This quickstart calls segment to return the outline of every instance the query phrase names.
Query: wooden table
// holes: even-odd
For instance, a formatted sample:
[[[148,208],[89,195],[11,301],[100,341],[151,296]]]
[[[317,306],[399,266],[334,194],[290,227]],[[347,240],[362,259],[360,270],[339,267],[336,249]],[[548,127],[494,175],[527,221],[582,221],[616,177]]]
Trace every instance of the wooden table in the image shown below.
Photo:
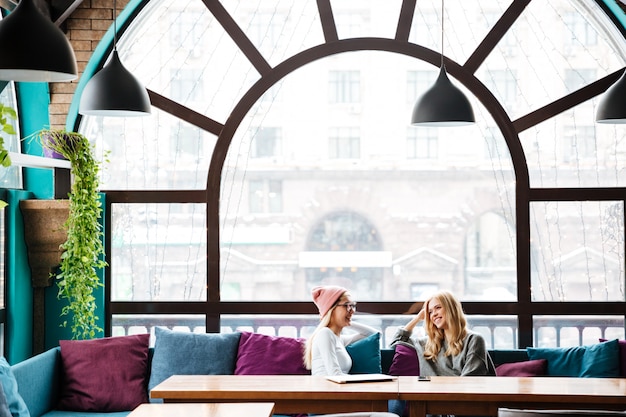
[[[274,403],[182,403],[162,404],[153,403],[149,404],[142,404],[130,413],[128,417],[174,417],[178,416],[193,417],[231,417],[235,416],[258,417],[269,417],[273,414],[274,408]]]
[[[399,398],[409,401],[410,417],[422,417],[428,414],[443,414],[497,416],[498,407],[517,408],[560,409],[587,409],[626,410],[626,378],[565,378],[543,377],[432,377],[430,382],[418,381],[416,377],[401,377],[399,381]]]
[[[626,410],[626,378],[567,378],[545,377],[526,378],[506,377],[434,377],[428,382],[418,381],[416,377],[399,377],[396,381],[338,384],[328,381],[324,378],[305,375],[254,376],[219,375],[184,376],[178,375],[169,378],[151,390],[151,398],[162,398],[166,402],[253,402],[266,401],[275,402],[275,413],[283,414],[306,413],[328,413],[358,411],[387,411],[389,399],[409,400],[411,417],[422,417],[428,414],[444,414],[496,416],[498,407],[519,408],[572,409],[599,409]]]
[[[314,413],[321,414],[339,412],[372,411],[388,411],[388,399],[397,398],[398,381],[339,384],[327,380],[323,377],[304,375],[255,376],[249,375],[174,375],[153,388],[150,393],[151,398],[162,398],[166,403],[175,402],[226,402],[267,401],[275,403],[275,413],[282,414]]]

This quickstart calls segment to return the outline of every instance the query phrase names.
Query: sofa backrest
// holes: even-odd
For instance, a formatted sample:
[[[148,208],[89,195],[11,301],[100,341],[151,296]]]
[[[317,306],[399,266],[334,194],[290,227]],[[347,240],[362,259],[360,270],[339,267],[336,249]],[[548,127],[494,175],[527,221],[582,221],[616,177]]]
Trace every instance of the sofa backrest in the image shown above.
[[[496,350],[489,350],[489,353],[496,367],[504,363],[509,363],[526,361],[529,360],[526,349],[503,349],[505,350],[498,349]],[[392,362],[395,351],[395,348],[381,348],[381,365],[383,373],[388,373]]]
[[[58,391],[61,379],[61,367],[60,348],[56,347],[34,356],[16,364],[11,367],[17,381],[19,394],[21,395],[30,413],[31,417],[38,417],[52,409],[54,409],[58,400]]]

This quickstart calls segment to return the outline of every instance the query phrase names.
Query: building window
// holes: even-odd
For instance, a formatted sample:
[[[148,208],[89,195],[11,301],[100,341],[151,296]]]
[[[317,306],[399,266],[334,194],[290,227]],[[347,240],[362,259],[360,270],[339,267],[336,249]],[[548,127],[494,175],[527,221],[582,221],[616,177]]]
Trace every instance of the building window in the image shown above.
[[[281,39],[281,34],[286,16],[280,13],[270,12],[258,12],[251,18],[249,29],[247,33],[250,38],[264,55],[271,56],[277,50],[281,49],[280,41]]]
[[[597,44],[598,40],[597,30],[578,12],[565,12],[563,15],[564,24],[567,29],[564,33],[564,41],[566,46],[575,45],[581,45],[588,46]]]
[[[170,156],[175,157],[179,157],[193,159],[199,159],[204,158],[205,148],[205,144],[202,136],[202,132],[196,127],[185,123],[180,122],[172,126],[172,133],[170,137]]]
[[[259,127],[253,130],[254,136],[252,140],[251,157],[254,158],[267,158],[279,156],[281,155],[282,138],[282,132],[281,128],[275,127]]]
[[[438,74],[435,70],[412,70],[407,72],[407,101],[412,104],[416,102],[425,92],[433,86]]]
[[[572,92],[581,88],[593,82],[596,78],[596,69],[574,68],[576,69],[565,69],[565,86],[567,92]]]
[[[514,71],[509,69],[505,70],[490,70],[485,73],[485,84],[499,101],[507,108],[513,108],[515,105],[518,93],[517,79]]]
[[[275,180],[251,180],[249,183],[249,205],[251,213],[278,213],[282,212],[282,182]]]
[[[360,158],[360,138],[359,129],[354,127],[346,127],[342,128],[331,128],[329,140],[329,159],[356,159]]]
[[[438,136],[439,130],[435,128],[409,127],[407,130],[407,159],[437,159],[439,142]]]
[[[180,68],[172,71],[171,88],[171,98],[182,103],[186,103],[190,101],[201,101],[204,96],[204,92],[202,76],[202,70],[197,68],[188,69]]]
[[[199,10],[192,10],[188,9],[183,10],[179,10],[170,14],[171,20],[170,42],[172,47],[176,49],[181,48],[191,53],[195,57],[199,57],[202,53],[202,49],[195,44],[196,40],[200,38],[206,29],[203,24],[202,12]]]
[[[595,126],[591,125],[589,126],[569,126],[564,129],[563,148],[563,162],[570,163],[579,163],[584,160],[589,159],[595,159],[596,153],[596,131]]]
[[[423,45],[436,45],[437,49],[441,47],[441,39],[440,34],[441,22],[440,13],[432,10],[426,10],[420,6],[415,12],[414,22],[409,35],[409,41],[416,44]]]
[[[360,88],[360,71],[330,71],[329,76],[329,85],[330,103],[358,103],[361,101]]]

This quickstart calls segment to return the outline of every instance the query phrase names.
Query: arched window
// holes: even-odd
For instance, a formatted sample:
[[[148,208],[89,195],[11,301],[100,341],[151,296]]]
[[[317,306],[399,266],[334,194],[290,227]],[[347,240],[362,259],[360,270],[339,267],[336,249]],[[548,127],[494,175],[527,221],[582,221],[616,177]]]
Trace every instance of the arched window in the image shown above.
[[[112,323],[138,308],[162,313],[152,324],[168,315],[192,313],[203,319],[209,332],[244,312],[282,315],[313,313],[304,258],[319,220],[340,212],[357,212],[376,226],[377,236],[389,257],[380,260],[380,297],[369,306],[372,313],[398,314],[432,287],[451,288],[464,300],[470,313],[503,317],[520,327],[519,344],[532,345],[532,330],[545,318],[578,320],[575,305],[545,306],[531,313],[526,307],[535,300],[596,302],[597,275],[601,274],[612,294],[602,305],[604,323],[624,333],[624,247],[613,253],[624,233],[624,224],[607,215],[607,207],[624,206],[626,173],[621,166],[625,129],[612,125],[595,125],[594,116],[600,93],[618,75],[626,60],[626,43],[602,1],[578,0],[511,2],[458,1],[447,5],[442,42],[440,1],[385,1],[363,2],[281,0],[253,3],[228,0],[217,2],[156,0],[132,3],[141,9],[118,44],[122,60],[150,90],[154,111],[150,118],[113,120],[85,117],[79,128],[120,162],[106,168],[103,180],[111,211],[110,275]],[[465,91],[476,112],[477,124],[464,128],[420,130],[408,125],[412,106],[437,73],[442,50],[452,81]],[[492,272],[484,288],[514,287],[515,307],[501,307],[501,291],[482,292],[479,298],[467,284],[489,268],[490,259],[506,262],[504,274]],[[588,273],[589,294],[548,291],[554,278],[572,284]],[[164,301],[198,301],[182,306]],[[288,312],[279,302],[294,301]],[[222,301],[242,303],[228,309]],[[131,308],[124,301],[146,302]],[[611,224],[614,236],[601,232]],[[575,253],[580,262],[566,262]]]

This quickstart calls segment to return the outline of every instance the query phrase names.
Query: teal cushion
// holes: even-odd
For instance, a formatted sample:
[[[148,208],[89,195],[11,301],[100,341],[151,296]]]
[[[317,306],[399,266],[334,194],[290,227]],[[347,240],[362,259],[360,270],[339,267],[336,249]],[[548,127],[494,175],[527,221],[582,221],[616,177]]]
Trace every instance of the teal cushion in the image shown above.
[[[155,327],[155,343],[148,389],[151,390],[162,381],[175,374],[184,375],[221,375],[234,373],[239,343],[240,333],[193,333],[172,331],[166,328]],[[159,402],[157,399],[150,402]]]
[[[583,346],[563,348],[527,348],[527,352],[530,360],[543,359],[547,359],[547,375],[552,376],[579,377],[619,377],[619,348],[617,339],[588,346]]]
[[[382,373],[381,365],[380,344],[380,333],[376,333],[350,344],[346,348],[352,359],[353,364],[350,373],[355,374]]]
[[[12,417],[4,391],[2,386],[0,383],[0,417]]]
[[[2,386],[4,394],[5,394],[9,409],[13,417],[30,417],[29,411],[22,397],[18,392],[17,382],[10,366],[4,357],[0,357],[0,383]]]

